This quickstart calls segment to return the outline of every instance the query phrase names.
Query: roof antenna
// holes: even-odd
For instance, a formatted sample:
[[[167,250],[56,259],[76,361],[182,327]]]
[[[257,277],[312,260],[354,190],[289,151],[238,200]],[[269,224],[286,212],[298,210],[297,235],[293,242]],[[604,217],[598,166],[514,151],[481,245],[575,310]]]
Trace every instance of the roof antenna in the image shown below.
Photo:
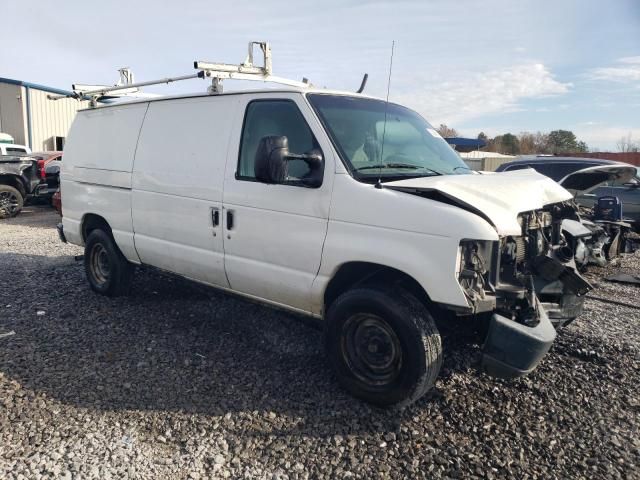
[[[361,84],[356,93],[360,94],[363,92],[367,82],[368,78],[368,73],[365,73],[361,82]]]
[[[392,71],[394,49],[395,41],[392,41],[392,45],[391,52],[389,72],[387,89],[387,93],[385,105],[385,110],[382,141],[380,159],[380,165],[378,179],[377,183],[375,184],[375,188],[380,189],[382,188],[381,177],[381,173],[384,150],[384,146],[386,133],[387,115],[388,106],[389,100],[390,84]]]

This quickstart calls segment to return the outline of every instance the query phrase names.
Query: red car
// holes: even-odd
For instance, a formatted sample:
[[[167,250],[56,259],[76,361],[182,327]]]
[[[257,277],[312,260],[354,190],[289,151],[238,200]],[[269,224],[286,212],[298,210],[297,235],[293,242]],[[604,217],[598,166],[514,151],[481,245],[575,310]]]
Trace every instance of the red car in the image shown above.
[[[34,152],[29,155],[37,160],[38,170],[39,177],[45,181],[46,177],[45,169],[46,165],[55,160],[61,160],[63,153],[62,151],[42,151],[40,152]]]

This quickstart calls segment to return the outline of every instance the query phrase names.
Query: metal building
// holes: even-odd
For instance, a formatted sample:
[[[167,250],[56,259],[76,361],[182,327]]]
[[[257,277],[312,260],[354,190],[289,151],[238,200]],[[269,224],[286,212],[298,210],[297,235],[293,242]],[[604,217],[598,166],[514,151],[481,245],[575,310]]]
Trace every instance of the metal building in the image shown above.
[[[0,77],[0,132],[7,133],[14,138],[15,143],[29,146],[33,151],[52,150],[62,150],[67,133],[76,114],[77,110],[88,107],[88,102],[71,99],[63,99],[55,101],[47,99],[47,94],[67,94],[71,92],[32,83]]]

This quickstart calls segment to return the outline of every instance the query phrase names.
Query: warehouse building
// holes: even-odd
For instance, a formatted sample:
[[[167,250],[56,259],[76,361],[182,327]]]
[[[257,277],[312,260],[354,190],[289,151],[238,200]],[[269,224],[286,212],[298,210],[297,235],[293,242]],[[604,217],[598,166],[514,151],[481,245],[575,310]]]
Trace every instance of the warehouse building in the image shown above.
[[[88,102],[73,99],[49,100],[47,94],[70,94],[71,92],[32,83],[0,77],[0,132],[11,135],[15,143],[29,146],[33,151],[54,150],[62,150],[67,133],[76,114],[77,110],[88,107]]]

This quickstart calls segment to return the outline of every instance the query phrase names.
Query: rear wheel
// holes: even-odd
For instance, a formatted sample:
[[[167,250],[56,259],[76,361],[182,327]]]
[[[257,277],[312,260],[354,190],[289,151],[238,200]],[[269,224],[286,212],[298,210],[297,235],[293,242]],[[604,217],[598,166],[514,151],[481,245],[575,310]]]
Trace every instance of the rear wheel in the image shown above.
[[[0,185],[0,218],[8,218],[16,216],[22,209],[24,204],[24,199],[19,190],[9,185]]]
[[[340,296],[328,309],[326,320],[326,347],[340,384],[353,395],[375,405],[401,407],[411,404],[425,394],[434,384],[442,364],[442,348],[441,339],[433,319],[425,307],[407,291],[399,287],[389,288],[373,286],[353,289]]]
[[[133,265],[128,262],[115,243],[110,234],[100,229],[95,229],[90,232],[85,243],[84,264],[87,278],[92,289],[98,293],[108,296],[118,296],[127,294],[130,288],[133,271]]]

